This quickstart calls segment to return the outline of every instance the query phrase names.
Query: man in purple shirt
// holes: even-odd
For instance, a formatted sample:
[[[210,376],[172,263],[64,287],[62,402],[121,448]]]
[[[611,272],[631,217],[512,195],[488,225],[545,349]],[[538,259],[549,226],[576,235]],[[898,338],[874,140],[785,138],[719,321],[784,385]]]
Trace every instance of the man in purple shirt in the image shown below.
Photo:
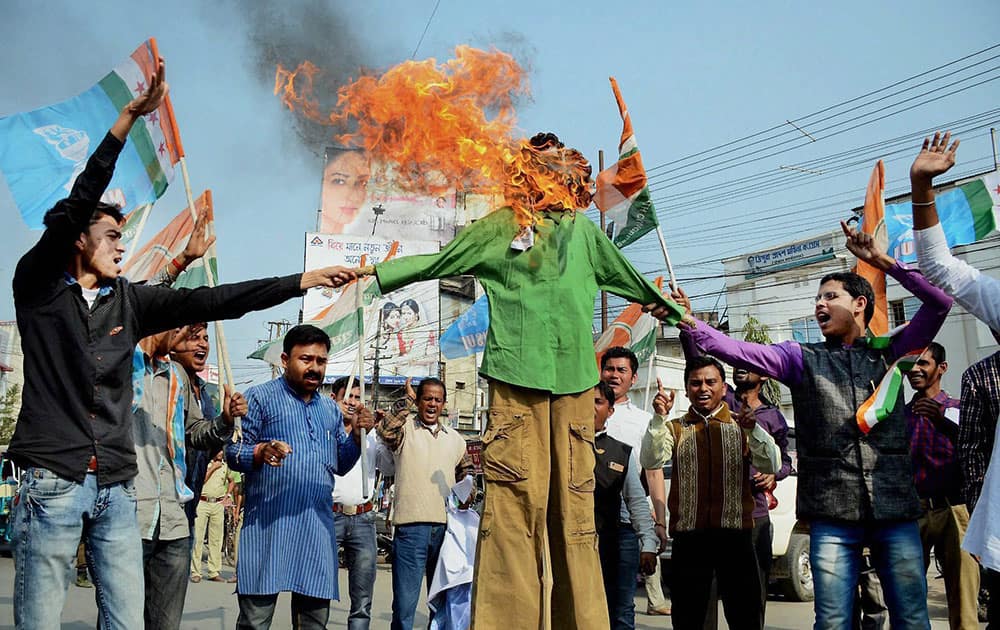
[[[932,341],[907,376],[916,394],[904,408],[913,461],[915,484],[923,513],[917,521],[924,550],[924,566],[929,566],[931,547],[941,563],[947,595],[950,628],[955,629],[976,627],[978,623],[977,602],[979,587],[979,571],[975,559],[960,547],[969,522],[969,512],[961,496],[961,479],[955,445],[958,434],[960,401],[949,396],[941,387],[941,379],[948,366],[944,347]]]
[[[842,224],[850,253],[888,274],[923,302],[909,325],[892,338],[886,347],[866,340],[865,331],[874,311],[874,294],[868,281],[854,273],[832,273],[821,279],[814,312],[825,342],[805,344],[790,341],[768,345],[739,342],[687,315],[678,326],[689,329],[695,344],[736,367],[743,367],[780,380],[791,389],[796,420],[799,477],[797,499],[797,518],[811,523],[810,554],[815,583],[815,628],[850,628],[854,596],[863,546],[867,545],[884,588],[893,628],[929,628],[923,552],[916,521],[921,512],[913,482],[901,393],[897,394],[892,411],[867,434],[861,430],[855,417],[857,408],[870,396],[894,360],[910,351],[923,348],[934,339],[953,301],[913,271],[888,256],[872,237]],[[654,303],[645,307],[656,316],[659,309]]]

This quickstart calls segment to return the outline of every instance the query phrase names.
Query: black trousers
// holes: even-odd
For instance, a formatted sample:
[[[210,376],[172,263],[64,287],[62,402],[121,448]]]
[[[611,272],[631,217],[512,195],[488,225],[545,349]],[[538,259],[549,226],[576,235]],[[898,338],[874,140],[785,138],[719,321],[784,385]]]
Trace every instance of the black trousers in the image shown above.
[[[673,628],[680,630],[701,630],[710,604],[712,580],[715,575],[727,623],[732,630],[762,630],[762,620],[759,573],[751,530],[711,529],[676,533],[673,538],[671,600]]]
[[[236,626],[237,630],[267,630],[271,625],[278,595],[238,595],[239,613]],[[329,600],[310,597],[292,592],[291,597],[291,604],[292,626],[293,630],[319,630],[326,627],[329,617]]]
[[[769,516],[765,516],[754,519],[754,526],[752,532],[752,540],[757,561],[758,575],[760,583],[760,596],[761,606],[760,613],[763,626],[767,597],[767,591],[773,558],[772,553],[772,544],[773,532]]]

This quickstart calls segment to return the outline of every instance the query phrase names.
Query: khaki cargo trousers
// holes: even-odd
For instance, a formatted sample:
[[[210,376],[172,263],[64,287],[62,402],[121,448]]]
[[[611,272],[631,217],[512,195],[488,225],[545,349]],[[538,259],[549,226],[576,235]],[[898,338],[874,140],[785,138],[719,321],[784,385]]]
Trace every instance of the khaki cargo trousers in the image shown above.
[[[489,419],[483,437],[482,461],[486,483],[485,505],[481,521],[473,586],[473,629],[549,628],[590,630],[609,627],[594,521],[594,411],[592,390],[562,396],[490,380]]]

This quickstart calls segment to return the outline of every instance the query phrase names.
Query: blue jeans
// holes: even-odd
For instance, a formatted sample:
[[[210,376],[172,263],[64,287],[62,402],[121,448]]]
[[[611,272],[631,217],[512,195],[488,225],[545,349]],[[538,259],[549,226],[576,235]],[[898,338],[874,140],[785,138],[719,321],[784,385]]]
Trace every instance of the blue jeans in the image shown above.
[[[21,629],[58,629],[66,592],[82,532],[85,541],[88,565],[96,591],[98,607],[98,627],[105,630],[117,629],[130,630],[143,627],[144,590],[141,541],[136,518],[136,496],[132,480],[101,487],[97,485],[96,475],[88,474],[83,483],[62,479],[47,469],[32,467],[24,470],[12,515],[12,539],[15,564],[14,607],[15,626]]]
[[[810,556],[815,588],[815,629],[850,629],[852,625],[852,614],[862,557],[862,547],[869,546],[872,563],[881,582],[892,629],[930,629],[927,605],[927,588],[923,560],[923,550],[916,521],[872,522],[845,523],[819,520],[811,523]]]
[[[370,614],[373,590],[375,582],[377,553],[375,524],[376,512],[370,511],[362,514],[350,515],[335,512],[335,528],[338,546],[344,550],[344,556],[349,582],[350,610],[348,624],[349,630],[368,630],[370,623]]]
[[[637,585],[636,579],[639,569],[639,559],[640,549],[638,537],[630,524],[620,523],[599,539],[599,552],[610,621],[610,627],[614,630],[630,630],[635,628],[634,598]]]
[[[396,527],[393,548],[392,581],[393,593],[391,630],[412,630],[416,609],[420,595],[421,581],[425,580],[429,588],[436,567],[446,528],[445,524],[423,523],[412,523]]]

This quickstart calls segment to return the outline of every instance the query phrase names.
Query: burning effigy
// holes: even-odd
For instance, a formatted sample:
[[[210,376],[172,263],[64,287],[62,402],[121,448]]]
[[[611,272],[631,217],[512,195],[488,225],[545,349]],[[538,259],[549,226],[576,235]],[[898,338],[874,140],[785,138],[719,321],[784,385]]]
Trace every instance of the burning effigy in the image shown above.
[[[402,62],[379,75],[362,76],[339,89],[334,110],[324,112],[314,91],[314,79],[322,70],[306,60],[293,70],[277,67],[274,91],[288,108],[316,122],[338,128],[351,127],[352,131],[336,135],[336,140],[344,146],[362,149],[378,168],[391,168],[396,187],[433,196],[455,187],[502,195],[522,227],[534,224],[536,211],[558,208],[572,211],[590,206],[592,188],[590,164],[577,150],[566,148],[553,137],[531,140],[519,136],[516,124],[515,102],[530,93],[525,72],[512,56],[500,51],[458,46],[454,58],[439,64],[435,59]]]

